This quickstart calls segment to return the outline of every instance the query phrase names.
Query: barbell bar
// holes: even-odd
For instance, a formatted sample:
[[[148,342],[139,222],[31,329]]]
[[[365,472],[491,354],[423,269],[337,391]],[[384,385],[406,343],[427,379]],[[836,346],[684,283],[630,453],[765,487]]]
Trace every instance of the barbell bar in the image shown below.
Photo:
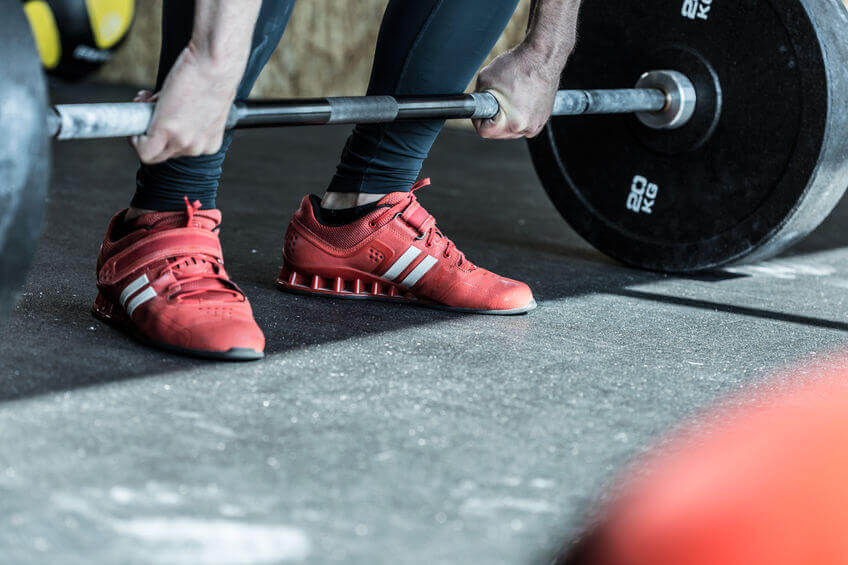
[[[369,96],[235,102],[226,123],[229,129],[306,125],[378,123],[409,120],[436,119],[494,118],[500,111],[496,97],[490,91],[458,95],[418,97]],[[657,129],[675,129],[684,126],[691,117],[697,100],[695,89],[687,77],[677,71],[659,70],[642,74],[636,88],[599,90],[561,90],[556,95],[553,112],[554,116],[636,113],[645,124]],[[155,103],[125,103],[67,104],[53,106],[48,112],[48,134],[60,140],[125,137],[143,134],[147,131],[155,110]]]

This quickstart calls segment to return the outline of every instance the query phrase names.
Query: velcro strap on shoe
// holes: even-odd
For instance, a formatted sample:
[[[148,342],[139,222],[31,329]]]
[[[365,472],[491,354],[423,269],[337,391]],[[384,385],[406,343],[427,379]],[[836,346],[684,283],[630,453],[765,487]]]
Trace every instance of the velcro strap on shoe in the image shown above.
[[[411,205],[403,212],[402,217],[413,229],[420,232],[422,227],[431,216],[421,205],[415,203]]]
[[[218,263],[222,262],[223,255],[218,235],[204,229],[188,227],[164,230],[147,236],[107,260],[103,265],[98,274],[98,283],[105,285],[114,284],[137,270],[157,261],[183,255],[203,254],[215,259]]]

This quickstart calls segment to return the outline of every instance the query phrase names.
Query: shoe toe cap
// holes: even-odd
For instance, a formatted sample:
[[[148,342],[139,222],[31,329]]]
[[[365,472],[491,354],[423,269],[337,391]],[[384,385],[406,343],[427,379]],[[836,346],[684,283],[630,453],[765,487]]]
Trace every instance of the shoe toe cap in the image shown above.
[[[536,306],[532,290],[528,285],[522,282],[509,279],[502,279],[502,283],[508,287],[501,290],[494,305],[491,309],[508,311],[512,310],[531,309]]]
[[[215,322],[196,325],[190,329],[188,343],[184,346],[194,350],[212,352],[227,352],[233,350],[251,350],[259,354],[264,351],[265,343],[264,334],[255,322],[251,320],[230,320],[225,323]]]

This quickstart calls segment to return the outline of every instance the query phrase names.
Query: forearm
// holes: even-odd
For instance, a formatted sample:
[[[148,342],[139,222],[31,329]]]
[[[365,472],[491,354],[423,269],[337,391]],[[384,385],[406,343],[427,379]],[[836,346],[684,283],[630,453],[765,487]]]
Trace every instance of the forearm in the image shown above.
[[[194,57],[213,73],[222,77],[240,79],[250,53],[252,38],[262,0],[197,0],[192,35],[187,50],[188,56]]]
[[[527,34],[522,47],[531,52],[539,65],[559,75],[564,67],[576,43],[580,0],[535,0],[534,9],[531,15]]]
[[[251,49],[253,35],[262,0],[196,0],[192,36],[168,72],[158,93],[140,93],[139,101],[157,102],[154,116],[147,133],[132,140],[143,164],[159,163],[175,157],[215,154],[221,147],[226,123],[232,103],[243,77]]]

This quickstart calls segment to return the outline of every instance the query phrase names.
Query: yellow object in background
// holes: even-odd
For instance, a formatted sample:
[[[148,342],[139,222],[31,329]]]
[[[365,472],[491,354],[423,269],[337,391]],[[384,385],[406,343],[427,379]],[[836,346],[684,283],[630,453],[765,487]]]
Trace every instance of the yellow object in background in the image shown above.
[[[32,31],[43,66],[50,75],[69,80],[79,80],[90,76],[110,60],[131,30],[135,14],[135,0],[22,0],[23,7]]]
[[[50,69],[55,68],[61,58],[62,51],[59,31],[51,8],[44,0],[32,0],[22,5],[30,24],[41,61],[45,68]]]
[[[134,0],[86,0],[86,4],[93,34],[97,47],[101,49],[111,48],[125,36],[133,20],[134,12]]]

